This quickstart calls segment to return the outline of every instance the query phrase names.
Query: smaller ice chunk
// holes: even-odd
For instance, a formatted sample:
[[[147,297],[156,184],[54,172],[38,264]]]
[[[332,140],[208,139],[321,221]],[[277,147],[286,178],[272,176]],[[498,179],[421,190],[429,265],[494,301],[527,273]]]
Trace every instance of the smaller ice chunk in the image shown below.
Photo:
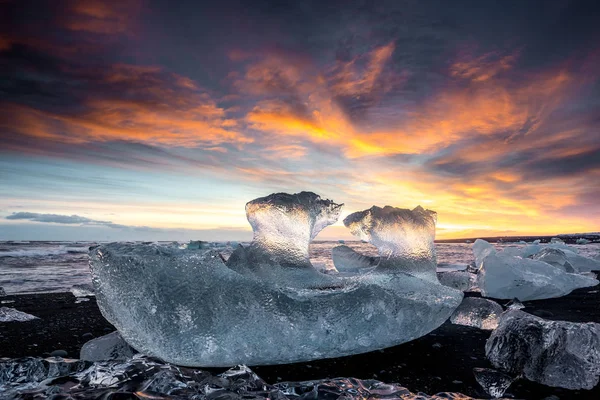
[[[477,269],[481,269],[483,261],[488,255],[492,254],[496,254],[496,250],[493,245],[486,241],[481,239],[477,239],[473,245],[472,249],[475,257],[475,265]]]
[[[80,359],[88,361],[124,360],[132,357],[136,352],[121,336],[116,330],[115,332],[90,340],[83,345],[80,352]]]
[[[504,309],[496,302],[486,299],[474,297],[466,297],[450,317],[450,321],[454,324],[474,327],[485,330],[494,330],[498,325],[498,320]]]
[[[449,271],[447,272],[438,272],[437,275],[439,281],[442,285],[450,287],[464,292],[473,291],[477,288],[476,281],[477,279],[477,275],[466,271]]]
[[[209,247],[209,243],[204,241],[199,240],[197,241],[191,241],[186,245],[185,246],[186,249],[191,250],[195,250],[206,249]]]
[[[519,310],[525,308],[525,305],[524,305],[516,298],[507,303],[505,306],[506,308],[510,310],[514,309]]]
[[[0,307],[0,322],[23,322],[38,319],[38,317],[32,315],[12,308],[6,307]]]
[[[572,265],[570,264],[564,251],[559,249],[549,247],[543,249],[539,252],[533,255],[531,259],[545,262],[553,266],[561,269],[566,272],[572,273],[576,272]]]
[[[501,299],[510,299],[517,298],[522,301],[559,297],[565,295],[578,288],[593,286],[599,284],[597,280],[577,274],[568,273],[545,262],[525,258],[506,256],[499,253],[489,255],[483,260],[482,267],[478,275],[477,284],[483,296]]]
[[[583,245],[591,243],[591,241],[585,238],[580,238],[576,240],[576,244],[581,245]]]
[[[78,284],[72,286],[71,291],[75,297],[79,298],[82,297],[91,296],[95,296],[95,292],[94,288],[92,284]]]
[[[5,296],[6,296],[6,293],[4,289],[2,288],[4,287],[0,287],[0,297]]]
[[[478,383],[486,392],[486,393],[494,398],[500,398],[515,380],[515,378],[493,369],[481,368],[474,368],[473,371],[475,378]]]
[[[600,323],[575,323],[563,321],[549,321],[518,310],[509,310],[501,316],[498,327],[493,331],[485,346],[486,356],[495,367],[513,375],[522,375],[528,379],[545,385],[570,389],[592,389],[597,385],[600,377]]]
[[[362,269],[367,268],[374,267],[379,263],[379,258],[362,255],[346,245],[343,245],[332,248],[332,257],[334,265],[339,272],[357,272]]]

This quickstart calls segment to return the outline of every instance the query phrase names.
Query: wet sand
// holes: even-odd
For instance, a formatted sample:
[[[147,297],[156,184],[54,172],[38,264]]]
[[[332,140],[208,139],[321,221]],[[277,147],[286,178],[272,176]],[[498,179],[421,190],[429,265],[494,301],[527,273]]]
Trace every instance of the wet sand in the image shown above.
[[[475,380],[472,371],[474,367],[493,368],[485,357],[484,345],[491,332],[457,325],[446,322],[440,328],[417,340],[384,350],[353,356],[286,365],[252,367],[254,371],[268,383],[342,377],[353,377],[363,379],[377,379],[388,383],[397,382],[412,391],[433,394],[440,392],[460,392],[473,397],[489,398]],[[101,336],[113,331],[114,327],[103,318],[92,296],[87,302],[75,303],[76,299],[71,293],[11,295],[0,298],[2,302],[13,301],[0,306],[13,307],[41,318],[26,322],[0,323],[0,357],[48,356],[53,350],[65,350],[69,357],[78,358],[81,346],[91,338]],[[560,298],[525,302],[525,311],[547,319],[577,322],[600,322],[600,286],[576,290],[569,295]],[[552,395],[562,399],[600,399],[600,385],[589,391],[583,390],[575,391],[545,386],[522,379],[515,382],[504,396],[529,399],[543,399]],[[220,372],[226,369],[208,369],[213,372]],[[499,304],[507,304],[507,300],[499,300]]]

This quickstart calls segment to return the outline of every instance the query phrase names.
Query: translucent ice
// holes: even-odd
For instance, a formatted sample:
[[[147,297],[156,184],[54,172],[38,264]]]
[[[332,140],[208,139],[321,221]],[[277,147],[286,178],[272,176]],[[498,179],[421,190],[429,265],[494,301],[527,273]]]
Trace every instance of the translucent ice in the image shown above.
[[[574,268],[575,272],[588,272],[596,270],[600,270],[600,262],[592,258],[580,255],[575,252],[568,249],[560,249],[564,254],[566,259],[570,265]]]
[[[492,254],[496,254],[496,251],[493,245],[486,241],[481,239],[477,239],[474,243],[472,247],[475,259],[475,265],[477,269],[483,268],[482,267],[483,260],[489,255]]]
[[[532,259],[545,262],[551,265],[561,269],[567,272],[572,273],[576,272],[571,264],[570,264],[564,251],[559,249],[553,248],[548,247],[533,255]]]
[[[219,399],[276,400],[313,399],[376,400],[393,399],[414,400],[439,400],[443,399],[466,400],[472,399],[462,394],[446,392],[431,396],[421,393],[414,393],[397,384],[389,384],[374,380],[362,380],[354,378],[341,378],[296,382],[267,383],[249,368],[243,365],[237,366],[217,375],[203,370],[180,367],[144,357],[136,357],[123,361],[86,362],[78,360],[46,359],[32,358],[0,360],[0,391],[3,400],[16,399],[163,399],[199,399],[215,400]]]
[[[90,340],[83,345],[80,352],[80,359],[88,361],[122,360],[130,358],[135,354],[135,350],[130,347],[123,339],[118,332],[112,332],[112,333]]]
[[[476,282],[477,278],[476,274],[465,271],[449,271],[447,272],[438,272],[437,275],[439,281],[442,285],[450,287],[464,292],[473,291],[477,290]]]
[[[13,308],[5,307],[0,307],[0,322],[23,322],[32,320],[39,318],[29,314],[18,310]]]
[[[478,275],[477,284],[483,296],[501,299],[510,299],[517,298],[522,301],[559,297],[565,295],[578,288],[598,285],[598,281],[588,277],[576,274],[568,273],[547,263],[526,258],[510,256],[503,256],[502,253],[488,255],[483,259],[482,267]]]
[[[488,299],[472,297],[466,297],[454,312],[450,318],[450,321],[455,324],[469,326],[487,330],[492,330],[496,328],[498,324],[498,320],[504,309],[497,303]]]
[[[523,374],[527,379],[551,386],[555,386],[570,389],[591,389],[598,384],[600,373],[600,323],[576,323],[561,321],[549,321],[518,310],[510,310],[502,315],[497,329],[493,331],[486,344],[486,355],[494,366],[512,374]]]
[[[77,284],[72,286],[71,291],[75,297],[78,297],[95,296],[95,293],[93,285],[89,284]]]
[[[496,370],[484,368],[474,368],[473,371],[476,380],[488,394],[494,398],[500,398],[510,386],[514,382],[515,378]]]
[[[437,215],[434,211],[426,210],[419,206],[412,210],[386,206],[382,208],[374,206],[369,209],[348,215],[344,220],[344,224],[356,235],[377,247],[380,255],[380,261],[376,269],[380,271],[399,271],[437,283],[436,268],[436,256],[434,244],[435,230]]]
[[[332,248],[332,257],[335,268],[341,272],[357,272],[362,269],[376,266],[379,261],[378,257],[372,257],[363,255],[355,251],[347,246],[343,245]]]
[[[582,245],[589,244],[590,242],[591,241],[585,238],[580,238],[578,239],[577,239],[576,243]]]
[[[296,195],[277,194],[249,202],[246,208],[248,218],[254,230],[254,240],[249,246],[237,249],[225,265],[215,251],[198,251],[169,246],[112,243],[94,248],[90,254],[92,274],[99,306],[104,316],[117,328],[124,339],[140,352],[180,365],[195,366],[229,366],[243,363],[253,365],[287,363],[362,353],[395,345],[420,337],[441,325],[462,300],[462,293],[434,282],[388,268],[373,273],[350,277],[320,274],[310,263],[308,256],[309,243],[319,231],[336,220],[340,206],[311,193],[304,192]],[[415,226],[416,232],[409,225],[401,227],[409,238],[416,240],[418,249],[433,241],[432,229]],[[417,259],[435,270],[435,260],[424,260],[429,247]]]

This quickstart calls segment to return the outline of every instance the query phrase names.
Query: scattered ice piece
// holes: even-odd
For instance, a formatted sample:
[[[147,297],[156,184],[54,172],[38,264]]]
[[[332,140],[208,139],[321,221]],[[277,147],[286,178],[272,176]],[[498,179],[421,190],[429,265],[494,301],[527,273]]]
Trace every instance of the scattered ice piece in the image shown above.
[[[29,314],[12,308],[6,307],[0,307],[0,322],[22,322],[29,321],[34,319],[38,319],[38,317]]]
[[[576,240],[576,244],[581,245],[583,245],[591,243],[591,241],[585,238],[580,238]]]
[[[514,298],[514,299],[510,301],[505,305],[507,309],[512,310],[512,309],[519,310],[525,308],[525,306],[516,298]]]
[[[75,303],[75,304],[79,304],[80,303],[89,301],[89,298],[85,297],[77,297]]]
[[[475,378],[478,383],[486,392],[488,394],[494,398],[500,398],[515,380],[515,378],[493,369],[481,368],[474,368],[473,371]]]
[[[363,255],[357,252],[348,246],[343,245],[332,248],[332,257],[334,265],[339,272],[357,272],[361,269],[368,268],[376,266],[379,261],[379,257],[372,257]]]
[[[8,304],[16,302],[13,300],[2,300],[1,302],[0,300],[0,304]]]
[[[6,293],[4,289],[2,288],[4,287],[0,287],[0,297],[5,296],[6,296]]]
[[[204,241],[199,241],[191,241],[187,244],[185,245],[185,249],[191,250],[195,250],[206,249],[209,247],[209,243]]]
[[[536,245],[541,243],[541,240],[539,239],[537,239],[533,241],[533,244]]]
[[[401,272],[437,283],[436,268],[437,264],[434,241],[437,215],[434,211],[426,210],[419,206],[412,210],[386,206],[382,208],[374,206],[372,208],[350,214],[343,220],[344,224],[354,234],[374,245],[379,250],[380,260],[376,270],[383,271]]]
[[[71,291],[75,297],[78,297],[95,296],[95,292],[94,288],[92,284],[78,284],[72,286]]]
[[[486,299],[474,297],[466,297],[454,312],[450,318],[450,321],[454,324],[474,327],[485,330],[492,330],[496,328],[498,324],[498,320],[504,309],[500,305],[493,301]]]
[[[474,243],[472,247],[475,259],[475,266],[478,270],[482,268],[483,261],[488,255],[497,253],[494,246],[488,242],[482,239],[477,239]]]
[[[499,325],[492,333],[486,344],[486,355],[494,366],[514,375],[523,375],[528,379],[545,385],[573,389],[591,389],[598,384],[600,373],[600,323],[575,323],[563,321],[549,321],[518,310],[509,310],[500,317]]]
[[[483,260],[482,267],[478,275],[477,284],[483,296],[501,299],[510,299],[517,298],[522,301],[559,297],[565,295],[578,288],[593,286],[599,284],[597,280],[577,274],[568,273],[547,263],[526,258],[505,256],[499,253],[489,255]]]
[[[117,331],[105,335],[91,340],[83,345],[80,352],[80,359],[88,361],[123,360],[130,358],[135,354],[135,350],[129,346]]]
[[[436,267],[436,271],[439,273],[441,272],[458,271],[464,271],[468,269],[469,265],[470,264],[462,263],[438,263]]]
[[[440,399],[473,400],[465,394],[444,392],[431,396],[421,393],[414,393],[396,383],[390,384],[371,379],[341,378],[296,382],[282,382],[272,385],[267,383],[249,368],[241,365],[217,375],[201,370],[175,366],[139,356],[123,361],[90,362],[79,360],[29,358],[4,360],[0,361],[0,389],[3,399],[40,398],[137,398],[160,399],[270,399],[275,400],[324,398],[354,400],[367,399],[435,400]]]
[[[466,271],[451,271],[447,272],[438,272],[437,275],[439,281],[442,285],[450,287],[459,290],[463,292],[474,291],[477,289],[476,280],[477,282],[477,275]]]
[[[90,263],[99,307],[105,318],[115,326],[126,341],[141,353],[184,366],[215,366],[281,364],[362,353],[392,346],[421,337],[444,323],[462,300],[462,292],[440,285],[436,277],[430,281],[428,274],[435,273],[435,256],[433,245],[435,222],[431,213],[419,208],[381,215],[376,211],[370,215],[370,224],[351,214],[351,224],[360,224],[384,248],[410,250],[410,258],[392,257],[394,263],[376,273],[346,277],[321,274],[311,265],[308,255],[309,242],[325,227],[337,221],[341,206],[311,193],[303,192],[293,195],[279,193],[249,202],[246,208],[248,218],[254,230],[254,240],[249,246],[236,249],[225,266],[216,252],[189,251],[170,246],[113,243],[101,245],[90,252]],[[408,274],[401,263],[405,260],[412,273],[419,275],[413,268],[421,266],[427,279]]]

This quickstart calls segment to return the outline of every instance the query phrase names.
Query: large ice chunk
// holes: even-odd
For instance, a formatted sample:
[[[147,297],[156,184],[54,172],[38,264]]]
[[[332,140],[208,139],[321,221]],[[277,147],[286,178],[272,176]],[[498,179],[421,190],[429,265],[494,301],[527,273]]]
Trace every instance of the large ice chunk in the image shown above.
[[[130,358],[135,354],[135,350],[125,342],[118,332],[112,332],[112,333],[90,340],[83,345],[80,352],[80,359],[88,361],[123,360]]]
[[[492,330],[496,328],[498,324],[498,320],[503,311],[502,306],[495,302],[487,299],[472,297],[466,297],[454,312],[450,318],[450,321],[454,324],[474,327],[485,330]]]
[[[555,386],[570,389],[591,389],[598,384],[600,373],[600,323],[576,323],[561,321],[549,321],[518,310],[509,310],[502,315],[497,329],[493,331],[486,344],[486,355],[494,366],[514,375],[523,374],[527,379],[551,386]]]
[[[288,363],[361,353],[396,345],[419,337],[440,326],[460,303],[462,293],[434,282],[396,271],[384,271],[350,277],[324,275],[315,270],[308,259],[308,245],[319,230],[335,221],[340,207],[309,192],[296,195],[277,194],[248,203],[247,214],[256,235],[253,244],[237,252],[236,260],[225,265],[214,251],[198,251],[154,244],[106,244],[90,250],[91,268],[99,307],[105,317],[116,327],[127,342],[142,353],[185,366],[227,366],[239,364],[254,365]],[[404,230],[409,238],[417,241],[417,247],[428,244],[432,238],[429,229],[423,231],[425,238],[405,226]]]
[[[502,253],[488,255],[483,259],[482,268],[479,273],[477,283],[483,296],[501,299],[510,299],[517,298],[522,301],[559,297],[565,295],[578,288],[598,285],[598,281],[592,278],[576,274],[568,273],[545,262],[513,256],[503,256]]]
[[[379,262],[379,258],[367,256],[359,253],[345,245],[332,248],[332,258],[335,268],[340,272],[355,272],[376,266]]]
[[[437,283],[436,269],[437,263],[434,243],[437,215],[434,211],[426,210],[419,206],[412,210],[386,206],[382,208],[375,206],[369,209],[348,215],[344,220],[345,226],[349,228],[353,234],[377,247],[380,255],[380,261],[376,269],[380,271],[389,271],[402,272]]]
[[[32,315],[18,310],[13,308],[7,307],[0,307],[0,322],[23,322],[33,320],[39,318]]]

